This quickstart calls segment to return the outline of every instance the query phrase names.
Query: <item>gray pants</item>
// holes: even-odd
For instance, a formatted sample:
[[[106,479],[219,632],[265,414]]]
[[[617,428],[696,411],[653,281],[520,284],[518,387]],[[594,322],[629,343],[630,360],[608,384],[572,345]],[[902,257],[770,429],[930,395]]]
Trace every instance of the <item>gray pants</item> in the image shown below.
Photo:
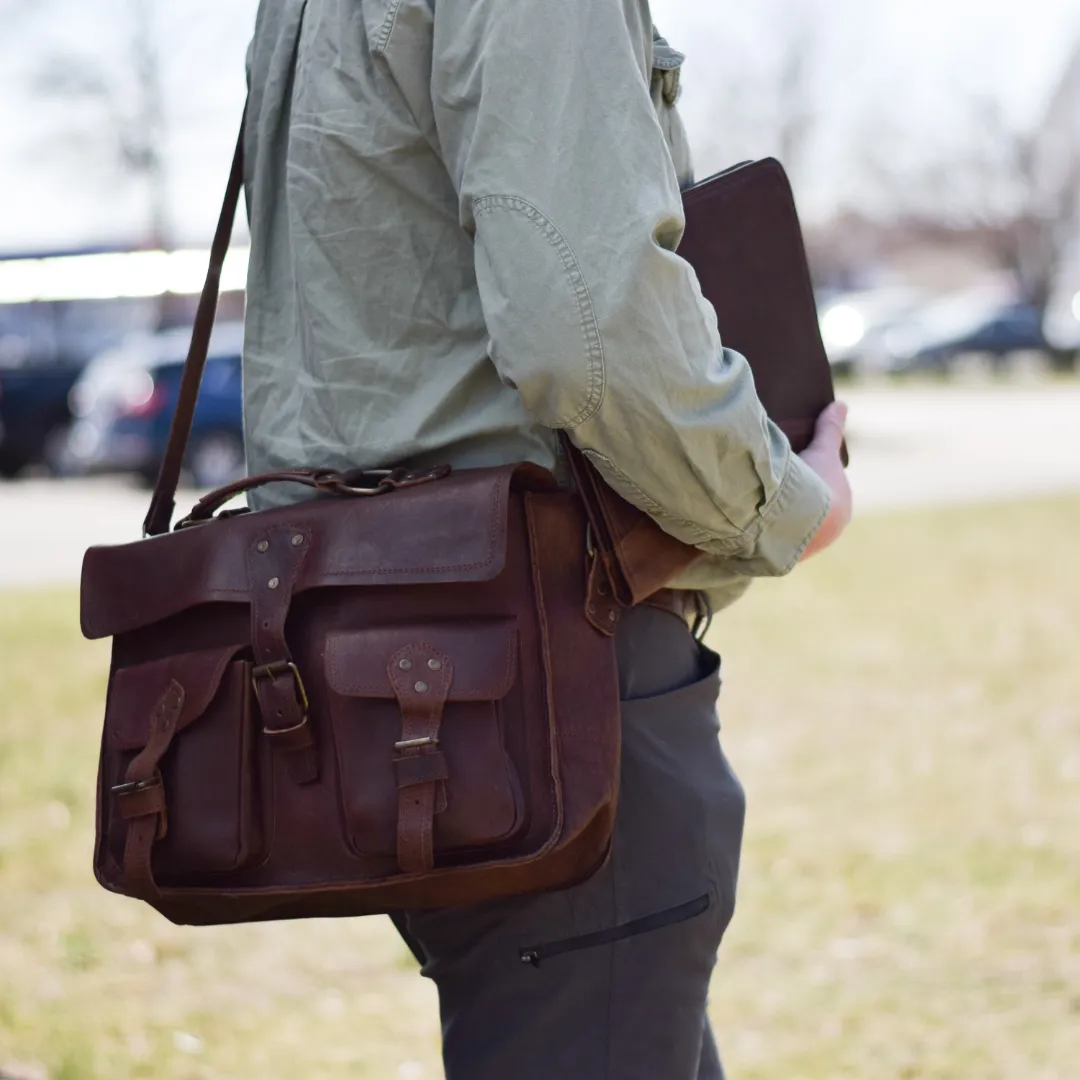
[[[463,909],[403,913],[393,920],[439,990],[447,1080],[721,1080],[723,1073],[706,1013],[707,990],[718,947],[733,912],[745,806],[742,789],[719,746],[716,704],[719,688],[719,658],[699,645],[676,615],[645,607],[627,613],[617,638],[623,727],[621,793],[611,861],[592,879],[568,890]]]

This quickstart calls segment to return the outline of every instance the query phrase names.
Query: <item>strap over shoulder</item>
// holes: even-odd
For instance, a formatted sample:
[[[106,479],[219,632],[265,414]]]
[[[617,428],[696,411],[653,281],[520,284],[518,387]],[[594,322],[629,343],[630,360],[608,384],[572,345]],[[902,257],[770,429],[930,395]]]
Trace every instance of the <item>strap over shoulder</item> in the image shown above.
[[[160,535],[169,531],[175,504],[175,496],[192,425],[199,388],[204,370],[219,297],[221,272],[229,246],[243,182],[244,163],[243,148],[245,123],[242,119],[226,191],[211,249],[210,263],[198,307],[189,348],[167,444],[143,528],[144,536]]]

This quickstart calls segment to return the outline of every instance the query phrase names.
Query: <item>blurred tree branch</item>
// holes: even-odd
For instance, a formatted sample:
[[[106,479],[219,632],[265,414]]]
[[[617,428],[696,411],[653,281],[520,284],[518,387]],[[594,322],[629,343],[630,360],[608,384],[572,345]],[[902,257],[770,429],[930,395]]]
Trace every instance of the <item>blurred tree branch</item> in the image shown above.
[[[784,22],[788,30],[782,38],[776,85],[776,154],[787,170],[795,175],[805,166],[807,151],[820,118],[820,110],[815,91],[818,85],[816,67],[820,46],[815,18],[806,7],[790,10]]]
[[[1063,75],[1061,86],[1048,109],[1026,128],[1010,121],[1000,99],[981,97],[970,100],[966,142],[943,150],[936,163],[893,187],[894,200],[902,215],[916,222],[977,239],[999,267],[1011,274],[1023,299],[1040,310],[1047,308],[1063,265],[1080,232],[1080,48]]]
[[[768,0],[767,34],[760,31],[730,40],[728,56],[709,73],[708,93],[717,101],[708,144],[700,148],[712,167],[722,167],[741,159],[771,155],[779,158],[799,189],[801,177],[808,168],[822,124],[821,71],[823,60],[821,25],[823,7],[819,0]]]
[[[103,60],[74,54],[53,55],[43,62],[33,83],[41,96],[86,103],[97,108],[102,119],[101,136],[121,170],[144,183],[149,203],[148,244],[167,248],[173,239],[166,154],[167,126],[162,89],[162,66],[154,19],[156,0],[124,0],[127,8],[126,27],[128,32],[120,71],[115,71]]]

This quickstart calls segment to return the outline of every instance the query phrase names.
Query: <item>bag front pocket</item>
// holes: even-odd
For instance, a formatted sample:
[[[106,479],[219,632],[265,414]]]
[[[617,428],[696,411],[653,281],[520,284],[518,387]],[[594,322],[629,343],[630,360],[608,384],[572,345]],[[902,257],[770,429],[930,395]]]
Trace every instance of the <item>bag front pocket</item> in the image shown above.
[[[108,848],[117,864],[123,867],[126,836],[133,815],[131,803],[143,791],[164,802],[151,857],[155,876],[162,881],[237,870],[258,864],[266,857],[267,841],[262,801],[269,793],[261,790],[257,754],[259,750],[252,710],[251,663],[239,658],[240,646],[182,654],[117,670],[112,679],[106,715],[103,790],[108,823]],[[172,703],[177,715],[169,718],[163,734],[162,721]]]
[[[462,624],[430,624],[340,632],[327,638],[326,666],[341,793],[349,842],[360,855],[402,856],[402,820],[412,812],[421,820],[428,811],[432,819],[416,826],[435,853],[455,852],[497,843],[513,836],[523,824],[522,797],[517,773],[506,749],[504,725],[512,718],[518,666],[518,639],[514,620],[501,619]],[[410,710],[426,710],[428,729],[410,718]],[[425,793],[432,803],[425,811],[421,796],[411,801],[413,791]]]

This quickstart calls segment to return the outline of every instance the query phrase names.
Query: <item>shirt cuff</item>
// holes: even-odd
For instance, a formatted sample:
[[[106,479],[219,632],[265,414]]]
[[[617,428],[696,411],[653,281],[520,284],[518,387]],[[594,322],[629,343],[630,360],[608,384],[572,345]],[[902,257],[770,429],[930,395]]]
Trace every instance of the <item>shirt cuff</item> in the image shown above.
[[[831,492],[827,484],[795,454],[790,454],[783,479],[772,500],[764,507],[755,524],[746,534],[753,541],[745,555],[732,557],[728,549],[730,570],[748,576],[783,576],[795,567],[810,541],[827,516],[831,502]],[[709,544],[702,547],[709,551]]]

